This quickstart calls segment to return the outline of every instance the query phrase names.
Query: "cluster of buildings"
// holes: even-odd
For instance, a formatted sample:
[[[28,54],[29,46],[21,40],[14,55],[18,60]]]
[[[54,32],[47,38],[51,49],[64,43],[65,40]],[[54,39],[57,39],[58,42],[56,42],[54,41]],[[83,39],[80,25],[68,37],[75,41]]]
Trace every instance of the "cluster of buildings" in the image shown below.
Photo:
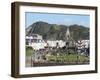
[[[47,46],[52,47],[56,47],[57,45],[58,44],[60,48],[66,45],[66,42],[62,40],[58,40],[52,41],[54,40],[48,40],[44,41],[42,36],[38,34],[33,34],[29,36],[26,36],[26,46],[31,46],[34,50],[38,50],[43,49]],[[79,40],[76,42],[74,42],[75,46],[79,49],[79,51],[86,48],[89,48],[89,42],[90,44],[89,40]],[[66,40],[67,42],[69,40],[70,42],[69,38],[71,37],[70,34],[69,27],[66,32]]]
[[[37,34],[33,34],[30,36],[26,36],[26,46],[30,46],[34,49],[36,50],[43,49],[47,46],[49,45],[49,47],[56,47],[57,43],[59,44],[59,47],[63,47],[65,45],[65,41],[61,40],[54,40],[56,41],[50,40],[44,41],[41,35]]]

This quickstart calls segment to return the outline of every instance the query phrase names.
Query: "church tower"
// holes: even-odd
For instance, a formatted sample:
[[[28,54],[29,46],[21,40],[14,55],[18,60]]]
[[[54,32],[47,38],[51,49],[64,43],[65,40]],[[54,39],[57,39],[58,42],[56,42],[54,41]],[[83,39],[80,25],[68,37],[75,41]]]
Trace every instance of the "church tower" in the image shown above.
[[[70,46],[68,47],[73,47],[74,45],[74,41],[70,33],[70,30],[68,26],[67,28],[65,36],[66,40],[66,45]]]
[[[66,40],[69,41],[71,37],[70,34],[69,27],[68,27],[66,33],[65,37],[66,35]]]

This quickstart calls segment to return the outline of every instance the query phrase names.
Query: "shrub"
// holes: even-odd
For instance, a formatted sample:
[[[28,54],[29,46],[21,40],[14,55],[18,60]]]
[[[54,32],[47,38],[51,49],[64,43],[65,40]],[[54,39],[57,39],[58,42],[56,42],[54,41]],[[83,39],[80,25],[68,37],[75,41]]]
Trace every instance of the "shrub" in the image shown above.
[[[32,47],[28,46],[27,48],[26,46],[26,56],[30,56],[34,53],[34,49]]]

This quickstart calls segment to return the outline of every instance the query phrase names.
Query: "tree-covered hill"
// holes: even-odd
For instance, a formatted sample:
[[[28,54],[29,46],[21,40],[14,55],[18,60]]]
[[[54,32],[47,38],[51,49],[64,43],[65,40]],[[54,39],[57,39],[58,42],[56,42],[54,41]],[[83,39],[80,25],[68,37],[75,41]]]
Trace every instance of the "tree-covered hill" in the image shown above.
[[[75,40],[84,39],[89,39],[89,28],[88,28],[83,25],[74,24],[69,26],[63,25],[54,24],[50,24],[46,22],[41,21],[37,21],[39,22],[36,22],[31,25],[27,28],[26,29],[26,35],[30,35],[35,34],[33,33],[39,34],[43,36],[43,39],[50,40],[65,40],[65,34],[67,30],[67,27],[69,27],[71,37]]]

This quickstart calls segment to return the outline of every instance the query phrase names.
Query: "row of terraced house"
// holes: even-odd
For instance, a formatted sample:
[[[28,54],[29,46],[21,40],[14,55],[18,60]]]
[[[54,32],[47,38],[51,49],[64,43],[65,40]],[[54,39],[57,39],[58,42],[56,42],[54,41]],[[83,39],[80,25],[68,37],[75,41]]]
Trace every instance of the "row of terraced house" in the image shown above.
[[[45,40],[47,41],[43,40],[43,37],[41,35],[37,34],[33,34],[29,36],[26,36],[26,46],[30,46],[35,50],[43,49],[47,46],[49,45],[49,47],[56,47],[57,43],[59,44],[59,47],[61,47],[65,46],[66,42],[62,40],[54,40],[56,41],[52,40]],[[78,47],[78,49],[87,48],[89,47],[89,42],[90,44],[89,40],[78,40],[80,41],[76,41],[78,42],[74,44]]]

